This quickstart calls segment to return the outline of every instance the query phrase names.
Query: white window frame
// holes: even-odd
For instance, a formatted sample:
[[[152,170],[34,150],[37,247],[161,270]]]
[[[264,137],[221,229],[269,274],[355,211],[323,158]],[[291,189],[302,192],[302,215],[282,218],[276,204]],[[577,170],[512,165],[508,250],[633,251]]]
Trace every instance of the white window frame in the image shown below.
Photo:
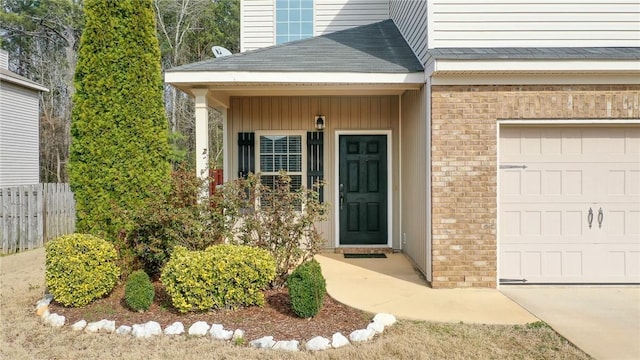
[[[279,45],[277,41],[277,26],[278,28],[277,13],[278,8],[277,5],[277,0],[273,0],[273,45]],[[311,23],[312,27],[312,33],[310,37],[299,39],[300,40],[311,38],[316,36],[316,0],[312,0],[312,19]],[[287,31],[287,37],[290,37],[291,32]],[[287,20],[287,24],[290,25],[290,20]],[[293,40],[289,40],[285,42],[295,41]]]
[[[256,138],[255,143],[256,161],[256,171],[260,176],[267,175],[278,175],[280,171],[272,172],[263,172],[261,166],[261,153],[260,138],[263,136],[301,136],[301,172],[295,172],[285,171],[289,175],[302,175],[301,183],[301,187],[306,188],[307,164],[307,140],[306,131],[276,130],[270,130],[268,131],[256,131],[255,134]]]

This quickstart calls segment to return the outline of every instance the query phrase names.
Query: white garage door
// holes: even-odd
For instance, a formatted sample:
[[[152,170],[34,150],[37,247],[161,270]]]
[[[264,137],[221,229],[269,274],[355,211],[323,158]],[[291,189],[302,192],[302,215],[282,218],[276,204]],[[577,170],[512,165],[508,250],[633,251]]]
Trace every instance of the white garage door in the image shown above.
[[[529,283],[640,283],[640,125],[621,127],[501,127],[499,147],[499,278],[502,283],[525,280]]]

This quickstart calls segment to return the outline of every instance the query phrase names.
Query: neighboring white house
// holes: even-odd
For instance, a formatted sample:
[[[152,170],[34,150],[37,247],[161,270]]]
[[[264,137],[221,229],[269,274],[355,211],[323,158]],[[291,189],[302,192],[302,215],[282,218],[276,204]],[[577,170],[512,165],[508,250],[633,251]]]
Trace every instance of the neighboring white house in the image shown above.
[[[10,186],[39,184],[39,93],[48,89],[8,70],[8,55],[6,51],[0,49],[0,186]]]
[[[242,0],[241,5],[241,54],[186,65],[166,71],[166,81],[196,98],[197,153],[207,149],[207,114],[210,107],[220,110],[224,119],[224,173],[227,181],[251,172],[269,173],[283,168],[306,184],[319,177],[328,181],[323,195],[334,206],[330,218],[321,226],[329,249],[344,251],[354,248],[400,250],[409,256],[433,287],[495,287],[502,283],[640,283],[640,8],[638,0],[605,1],[489,0],[408,1],[322,0]],[[316,126],[316,117],[324,116],[324,127]]]

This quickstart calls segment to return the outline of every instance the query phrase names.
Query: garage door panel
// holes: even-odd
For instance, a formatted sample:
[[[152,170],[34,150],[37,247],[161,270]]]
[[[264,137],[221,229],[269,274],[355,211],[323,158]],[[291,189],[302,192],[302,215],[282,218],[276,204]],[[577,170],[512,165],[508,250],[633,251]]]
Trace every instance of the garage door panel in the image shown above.
[[[600,244],[541,244],[530,244],[526,246],[504,246],[501,252],[501,279],[524,280],[529,283],[542,283],[565,282],[577,283],[640,282],[640,250],[626,245],[607,246]]]
[[[512,204],[503,206],[499,226],[502,243],[546,243],[565,242],[570,243],[581,242],[585,240],[584,235],[588,228],[588,209],[579,204],[565,204],[561,207],[541,211],[539,204],[532,203],[528,204]],[[592,228],[596,225],[592,222]],[[594,221],[598,221],[594,216]]]
[[[640,282],[640,125],[628,127],[512,127],[501,128],[499,186],[499,269],[500,278],[525,279],[530,282],[557,283],[591,283]]]

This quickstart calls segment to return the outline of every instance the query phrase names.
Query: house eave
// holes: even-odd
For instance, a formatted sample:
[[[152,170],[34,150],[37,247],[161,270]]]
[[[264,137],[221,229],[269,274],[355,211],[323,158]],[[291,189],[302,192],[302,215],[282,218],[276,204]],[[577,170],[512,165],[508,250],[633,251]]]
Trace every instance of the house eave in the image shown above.
[[[539,60],[503,59],[487,60],[431,59],[425,70],[425,77],[430,77],[433,85],[495,85],[518,84],[526,85],[543,84],[640,84],[640,60],[603,60],[599,59],[579,60],[568,60],[564,59],[552,60]]]
[[[353,96],[376,95],[399,95],[408,90],[419,90],[424,84],[424,72],[406,73],[399,74],[391,73],[286,73],[278,72],[261,73],[249,72],[167,72],[164,77],[166,82],[186,93],[193,96],[196,89],[206,89],[208,102],[215,107],[229,107],[229,98],[239,96]]]
[[[640,74],[640,60],[636,59],[625,60],[601,59],[594,60],[588,59],[581,60],[577,59],[572,60],[560,59],[537,60],[505,59],[480,60],[476,59],[465,60],[452,59],[438,59],[433,61],[432,71],[437,72],[503,72],[507,71],[516,72],[547,72],[551,71],[564,73],[569,72],[626,72]]]
[[[15,74],[3,69],[0,69],[0,80],[15,84],[16,85],[36,91],[49,92],[49,89],[23,77]]]
[[[210,71],[178,71],[174,72],[168,71],[165,75],[165,81],[170,84],[179,83],[204,84],[218,84],[222,83],[239,84],[289,84],[293,83],[298,84],[332,84],[336,85],[353,84],[420,84],[424,83],[424,77],[423,72],[399,73],[370,73],[334,72],[330,73],[326,72],[259,72],[237,71],[214,72]]]

